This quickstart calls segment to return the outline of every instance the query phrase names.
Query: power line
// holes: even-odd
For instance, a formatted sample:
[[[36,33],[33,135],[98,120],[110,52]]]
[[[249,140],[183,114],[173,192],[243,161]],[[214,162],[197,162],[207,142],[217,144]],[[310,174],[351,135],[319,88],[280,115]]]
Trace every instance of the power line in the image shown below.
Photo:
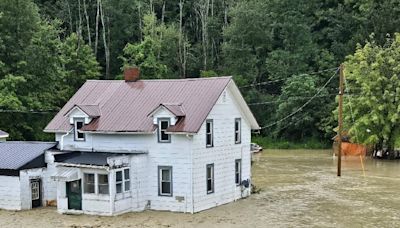
[[[248,106],[262,105],[266,104],[270,104],[282,102],[281,100],[276,100],[272,101],[260,102],[252,103],[248,103]],[[286,98],[288,99],[292,98],[300,100],[303,99],[309,99],[313,97],[310,96],[306,97],[300,96],[294,96]],[[315,97],[326,97],[337,96],[337,94],[327,94],[325,95],[320,95]]]
[[[277,121],[262,127],[260,128],[263,129],[268,128],[277,124],[287,119],[301,111],[304,107],[305,107],[316,97],[317,97],[320,92],[329,84],[332,79],[336,76],[339,69],[340,68],[335,68],[337,69],[335,72],[321,88],[307,101],[300,107],[296,110],[283,118]]]
[[[55,113],[59,111],[55,110],[16,110],[4,109],[0,109],[0,113],[24,113],[41,114],[46,114]]]
[[[247,88],[262,85],[266,85],[271,84],[282,81],[286,80],[287,78],[283,79],[279,79],[270,81],[255,83],[239,87],[240,89],[243,88]],[[330,69],[325,69],[320,71],[305,73],[297,74],[300,75],[312,75],[319,74],[337,69],[338,68],[328,68]]]

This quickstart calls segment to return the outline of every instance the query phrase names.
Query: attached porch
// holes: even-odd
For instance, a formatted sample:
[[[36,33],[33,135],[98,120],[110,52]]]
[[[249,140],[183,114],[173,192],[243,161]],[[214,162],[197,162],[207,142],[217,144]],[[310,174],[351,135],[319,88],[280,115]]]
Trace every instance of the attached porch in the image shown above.
[[[137,175],[137,170],[134,170],[135,164],[145,159],[145,154],[127,154],[109,153],[87,152],[73,152],[64,154],[55,155],[55,162],[57,171],[52,177],[57,183],[57,205],[59,213],[76,214],[115,215],[138,209],[139,201],[139,192],[137,178],[133,178]]]

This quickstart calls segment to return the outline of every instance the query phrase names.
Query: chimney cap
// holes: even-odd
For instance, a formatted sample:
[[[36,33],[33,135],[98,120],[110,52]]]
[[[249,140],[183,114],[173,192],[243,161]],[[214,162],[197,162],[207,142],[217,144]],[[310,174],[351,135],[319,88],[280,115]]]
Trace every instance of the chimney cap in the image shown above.
[[[134,82],[139,80],[140,78],[140,69],[138,67],[134,66],[129,66],[124,68],[124,78],[125,82]]]

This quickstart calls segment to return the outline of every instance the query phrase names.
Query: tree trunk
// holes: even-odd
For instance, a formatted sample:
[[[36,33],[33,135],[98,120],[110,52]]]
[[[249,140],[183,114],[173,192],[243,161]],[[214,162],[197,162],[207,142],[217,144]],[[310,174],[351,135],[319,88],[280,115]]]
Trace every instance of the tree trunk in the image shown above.
[[[85,14],[86,22],[87,32],[88,38],[88,42],[90,47],[92,47],[91,36],[90,27],[90,23],[89,16],[87,12],[86,0],[83,0],[84,16]]]
[[[179,13],[179,35],[178,48],[180,67],[180,76],[181,78],[185,78],[186,77],[185,72],[185,50],[182,49],[186,48],[183,46],[183,10],[184,0],[180,0],[179,5],[180,12]]]
[[[97,6],[96,19],[96,23],[95,38],[95,42],[94,53],[97,59],[98,42],[98,38],[99,24],[100,7],[100,0],[97,0]]]
[[[207,70],[207,66],[208,46],[208,14],[210,2],[210,0],[204,0],[197,4],[197,11],[200,17],[201,25],[202,36],[201,41],[202,39],[203,59],[203,70]]]
[[[73,27],[72,16],[69,2],[70,1],[66,0],[67,7],[68,9],[69,23],[70,29],[70,33],[74,32],[73,31]]]
[[[78,38],[79,38],[78,41],[78,50],[80,46],[80,40],[82,36],[82,23],[81,8],[81,0],[78,0],[78,17],[79,21],[78,26],[78,32],[77,30]]]
[[[140,1],[138,2],[138,6],[139,22],[139,30],[140,30],[139,34],[140,38],[139,36],[140,41],[143,41],[143,36],[142,31],[143,31],[142,27],[142,23],[141,8]]]
[[[105,20],[102,2],[103,1],[99,0],[100,4],[100,15],[102,26],[102,34],[104,49],[105,53],[106,69],[105,79],[109,79],[110,74],[109,70],[110,66],[110,54],[108,44],[107,46],[106,31]]]

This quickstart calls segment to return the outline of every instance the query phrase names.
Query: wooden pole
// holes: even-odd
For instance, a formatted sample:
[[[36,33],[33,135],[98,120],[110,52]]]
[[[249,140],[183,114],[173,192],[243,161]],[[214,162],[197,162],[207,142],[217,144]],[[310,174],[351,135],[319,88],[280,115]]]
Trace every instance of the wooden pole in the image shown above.
[[[343,104],[344,84],[344,74],[343,69],[344,71],[344,66],[342,63],[340,66],[340,71],[339,90],[339,108],[338,113],[339,111],[338,122],[339,127],[338,132],[338,159],[337,176],[341,176],[341,164],[342,146],[342,142],[343,114]]]

